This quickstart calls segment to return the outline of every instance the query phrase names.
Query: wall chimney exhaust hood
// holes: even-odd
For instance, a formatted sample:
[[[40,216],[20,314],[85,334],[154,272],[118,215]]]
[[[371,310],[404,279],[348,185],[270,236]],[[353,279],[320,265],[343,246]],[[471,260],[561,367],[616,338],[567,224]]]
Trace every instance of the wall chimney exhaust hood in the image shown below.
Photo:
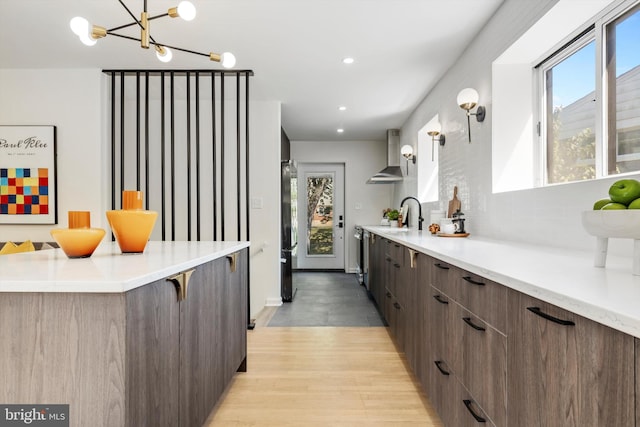
[[[400,166],[400,129],[387,129],[387,167],[374,175],[365,183],[370,184],[390,184],[404,180]]]

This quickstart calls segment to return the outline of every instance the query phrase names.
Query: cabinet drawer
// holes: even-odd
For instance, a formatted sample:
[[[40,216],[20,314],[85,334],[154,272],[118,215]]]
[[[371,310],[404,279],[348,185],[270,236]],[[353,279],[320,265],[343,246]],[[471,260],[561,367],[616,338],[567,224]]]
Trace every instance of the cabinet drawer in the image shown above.
[[[507,341],[505,336],[463,308],[458,306],[455,315],[454,335],[460,336],[461,348],[457,353],[454,365],[462,382],[492,421],[498,426],[506,426],[506,401]]]
[[[450,296],[474,314],[490,325],[501,332],[506,333],[507,313],[507,288],[490,280],[458,268],[450,268],[450,278],[452,287]]]
[[[432,260],[432,264],[431,285],[445,293],[450,295],[451,291],[451,282],[450,284],[451,273],[454,267],[444,262],[434,258]]]

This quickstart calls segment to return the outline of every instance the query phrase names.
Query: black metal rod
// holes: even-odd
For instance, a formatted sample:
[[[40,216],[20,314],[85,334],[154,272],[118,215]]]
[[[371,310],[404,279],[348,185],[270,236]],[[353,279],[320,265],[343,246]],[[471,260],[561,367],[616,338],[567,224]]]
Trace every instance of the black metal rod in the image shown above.
[[[221,223],[221,240],[225,241],[225,162],[225,108],[225,80],[223,75],[220,79],[221,84],[220,95],[220,148],[221,152],[220,157],[221,181],[220,189],[221,197],[220,203]]]
[[[196,240],[201,241],[201,224],[200,219],[201,207],[200,198],[201,200],[200,173],[200,167],[201,163],[200,152],[200,73],[196,72],[195,75],[195,82],[196,86],[195,91],[196,95],[195,100],[195,118],[196,124],[195,128],[196,136],[195,134],[196,162]]]
[[[166,162],[166,140],[165,133],[166,135],[165,104],[165,72],[160,73],[161,99],[160,111],[161,117],[160,121],[161,139],[161,200],[161,228],[162,240],[166,241],[166,214],[165,210],[166,198],[166,172],[165,168]]]
[[[240,106],[240,75],[236,73],[236,182],[237,188],[236,207],[237,211],[236,215],[237,221],[237,240],[240,241],[241,239],[242,214],[241,209],[241,160],[241,128],[240,123],[241,119],[240,114],[241,111]]]
[[[249,73],[245,71],[245,144],[245,204],[246,226],[246,240],[250,241],[250,211],[249,209],[250,203],[249,158],[250,147],[249,142]]]
[[[124,190],[125,180],[125,136],[125,77],[123,71],[120,76],[121,85],[120,100],[121,104],[120,107],[120,127],[121,125],[120,132],[120,191],[119,195],[121,195]],[[119,206],[122,206],[122,201]]]
[[[186,166],[187,190],[186,194],[187,198],[187,241],[191,241],[192,216],[191,197],[191,164],[192,160],[191,155],[191,101],[190,74],[189,71],[186,75]]]
[[[170,127],[171,163],[171,241],[175,241],[175,222],[176,224],[175,215],[175,99],[174,76],[172,72],[170,75]]]
[[[139,191],[141,190],[140,185],[140,178],[141,172],[140,168],[141,152],[141,145],[140,134],[141,130],[140,115],[140,72],[137,72],[136,75],[136,190]]]
[[[115,105],[116,107],[115,95],[116,77],[115,73],[111,73],[111,109],[110,107],[111,115],[111,183],[111,209],[114,210],[115,208],[116,180],[116,162],[115,158],[116,154],[115,121]],[[113,235],[112,238],[113,241]]]
[[[145,72],[145,140],[144,144],[145,156],[145,204],[146,208],[150,210],[150,155],[149,132],[149,74]]]
[[[216,157],[217,149],[217,141],[216,134],[217,130],[216,123],[216,102],[215,79],[216,75],[213,71],[211,74],[211,107],[212,137],[212,166],[213,212],[213,240],[217,241],[217,234],[218,222],[217,224],[218,211],[217,196],[218,198],[217,187],[218,183],[217,176],[217,155]]]

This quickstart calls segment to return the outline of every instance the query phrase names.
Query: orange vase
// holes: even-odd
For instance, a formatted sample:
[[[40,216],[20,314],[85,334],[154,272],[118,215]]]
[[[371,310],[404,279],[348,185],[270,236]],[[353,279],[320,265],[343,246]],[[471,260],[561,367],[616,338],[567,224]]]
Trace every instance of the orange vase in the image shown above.
[[[157,219],[158,212],[142,209],[142,191],[135,191],[125,190],[122,194],[122,210],[115,210],[107,211],[106,215],[113,233],[122,253],[143,253]]]
[[[97,247],[105,235],[105,230],[100,228],[91,228],[90,221],[90,212],[86,211],[69,211],[68,216],[69,228],[65,229],[55,229],[50,231],[50,234],[69,258],[83,258],[90,257]]]

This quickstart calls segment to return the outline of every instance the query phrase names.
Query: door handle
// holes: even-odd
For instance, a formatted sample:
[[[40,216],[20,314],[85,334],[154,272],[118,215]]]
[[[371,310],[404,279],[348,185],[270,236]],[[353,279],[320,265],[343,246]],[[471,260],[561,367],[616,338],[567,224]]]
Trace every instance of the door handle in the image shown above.
[[[343,228],[343,222],[339,222],[338,225],[339,228]]]

